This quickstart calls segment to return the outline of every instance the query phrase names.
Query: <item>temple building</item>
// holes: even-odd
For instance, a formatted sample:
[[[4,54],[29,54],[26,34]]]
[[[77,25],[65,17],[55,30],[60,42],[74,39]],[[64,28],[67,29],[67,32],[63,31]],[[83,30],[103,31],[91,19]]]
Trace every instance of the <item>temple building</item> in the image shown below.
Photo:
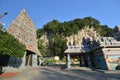
[[[26,50],[24,56],[22,60],[22,65],[20,66],[37,66],[37,60],[39,55],[40,57],[40,52],[39,52],[37,43],[36,34],[36,29],[35,25],[28,15],[25,10],[22,10],[21,12],[17,17],[10,25],[7,30],[8,32],[16,38],[23,44],[26,46]]]
[[[112,37],[101,37],[97,38],[96,36],[90,37],[91,36],[86,36],[82,35],[85,37],[81,37],[82,39],[81,43],[77,45],[68,45],[67,43],[68,49],[66,49],[64,53],[65,53],[67,61],[66,64],[67,68],[71,68],[72,67],[71,62],[71,58],[72,56],[76,56],[79,57],[79,61],[80,67],[84,67],[82,66],[88,67],[94,69],[110,70],[116,70],[120,69],[120,43],[119,39],[120,37],[118,37],[119,35]],[[118,28],[114,28],[116,29],[112,31],[119,32],[119,29]],[[72,43],[74,42],[73,40]],[[113,33],[114,35],[114,32]]]

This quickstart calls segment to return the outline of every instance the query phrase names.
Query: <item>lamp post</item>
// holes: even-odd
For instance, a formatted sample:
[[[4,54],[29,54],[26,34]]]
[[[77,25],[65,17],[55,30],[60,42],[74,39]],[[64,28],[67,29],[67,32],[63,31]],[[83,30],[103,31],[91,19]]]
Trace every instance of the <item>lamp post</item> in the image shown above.
[[[8,14],[8,12],[3,12],[5,13],[1,15],[0,13],[0,19],[4,16]],[[2,28],[5,24],[6,23],[0,22],[0,29],[2,29]]]
[[[8,14],[8,12],[4,12],[4,14],[2,16],[0,13],[0,19],[4,16]]]

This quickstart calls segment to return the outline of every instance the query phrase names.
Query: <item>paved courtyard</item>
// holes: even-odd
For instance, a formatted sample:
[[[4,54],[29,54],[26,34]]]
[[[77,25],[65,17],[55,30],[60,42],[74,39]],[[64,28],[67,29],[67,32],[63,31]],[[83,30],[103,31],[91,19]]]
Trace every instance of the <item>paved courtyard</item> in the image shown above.
[[[68,70],[69,69],[61,70],[62,69],[58,66],[59,67],[52,66],[50,67],[42,67],[32,68],[28,68],[20,72],[22,73],[17,75],[18,76],[8,77],[0,77],[0,80],[120,80],[120,73],[103,73],[95,71],[93,71],[87,68],[83,68],[85,67],[81,68],[70,69]]]
[[[112,74],[109,74],[93,71],[89,69],[85,68],[74,69],[68,70],[62,70],[58,68],[53,67],[55,68],[50,67],[48,68],[43,68],[40,70],[39,71],[39,76],[33,77],[29,80],[120,80],[120,74],[114,74],[116,73]]]

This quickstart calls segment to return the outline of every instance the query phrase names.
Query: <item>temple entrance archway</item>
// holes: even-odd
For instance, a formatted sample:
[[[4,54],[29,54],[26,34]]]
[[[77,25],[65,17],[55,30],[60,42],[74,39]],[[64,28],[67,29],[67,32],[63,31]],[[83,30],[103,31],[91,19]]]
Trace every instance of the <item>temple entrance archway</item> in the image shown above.
[[[33,52],[27,50],[26,53],[26,57],[25,66],[32,66],[32,58]]]

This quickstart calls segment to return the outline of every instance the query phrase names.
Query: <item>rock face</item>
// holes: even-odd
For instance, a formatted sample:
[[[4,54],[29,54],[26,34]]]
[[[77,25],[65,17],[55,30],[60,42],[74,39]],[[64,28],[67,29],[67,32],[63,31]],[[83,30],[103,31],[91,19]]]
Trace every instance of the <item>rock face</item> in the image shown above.
[[[37,46],[36,31],[36,30],[35,26],[33,22],[27,14],[25,10],[22,10],[21,12],[16,19],[12,22],[10,26],[9,26],[7,31],[16,38],[22,43],[26,46],[27,50],[29,50],[36,53],[39,53]]]
[[[49,40],[47,36],[48,36],[46,33],[45,34],[41,36],[39,40],[42,40],[42,45],[46,46],[49,45]]]
[[[88,38],[92,40],[100,39],[100,34],[95,31],[93,27],[89,28],[90,27],[85,27],[85,28],[79,31],[77,32],[79,33],[69,36],[71,37],[66,37],[67,41],[66,45],[69,46],[73,46],[71,45],[77,46],[81,46],[82,42],[83,44],[83,39],[87,39]],[[43,45],[45,46],[49,45],[50,41],[49,43],[50,39],[48,38],[52,38],[52,34],[51,36],[46,34],[45,32],[45,34],[41,36],[40,40],[43,40]]]

